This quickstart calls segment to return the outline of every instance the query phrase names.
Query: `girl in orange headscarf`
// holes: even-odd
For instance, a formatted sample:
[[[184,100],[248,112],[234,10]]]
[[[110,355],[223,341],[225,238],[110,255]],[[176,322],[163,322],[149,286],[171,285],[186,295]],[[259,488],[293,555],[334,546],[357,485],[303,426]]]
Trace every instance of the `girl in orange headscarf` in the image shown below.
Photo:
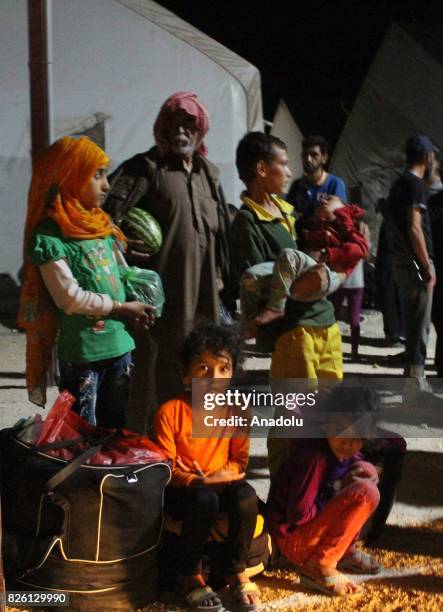
[[[140,302],[126,302],[124,289],[118,270],[119,245],[125,244],[125,237],[101,208],[109,186],[106,175],[109,157],[87,137],[77,139],[66,137],[59,140],[41,154],[35,162],[29,196],[24,241],[24,273],[18,322],[27,332],[26,376],[30,400],[39,405],[45,405],[47,375],[57,337],[61,389],[68,389],[76,398],[74,409],[93,425],[122,427],[129,388],[129,375],[132,363],[131,352],[134,347],[133,339],[121,317],[125,317],[141,326],[149,326],[153,320],[151,307]]]

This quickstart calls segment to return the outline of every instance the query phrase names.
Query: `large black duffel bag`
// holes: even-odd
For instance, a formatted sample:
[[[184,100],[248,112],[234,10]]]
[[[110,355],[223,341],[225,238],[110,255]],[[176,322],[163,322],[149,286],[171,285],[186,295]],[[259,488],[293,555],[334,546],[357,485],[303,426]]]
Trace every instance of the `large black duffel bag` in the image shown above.
[[[7,588],[11,590],[63,591],[70,594],[70,610],[133,610],[154,599],[157,585],[157,550],[163,522],[163,491],[170,478],[170,468],[167,462],[124,466],[103,466],[85,465],[86,452],[69,463],[54,457],[15,438],[11,429],[0,432],[1,464],[1,502],[3,522],[3,557]],[[87,452],[89,457],[95,450],[90,448]]]

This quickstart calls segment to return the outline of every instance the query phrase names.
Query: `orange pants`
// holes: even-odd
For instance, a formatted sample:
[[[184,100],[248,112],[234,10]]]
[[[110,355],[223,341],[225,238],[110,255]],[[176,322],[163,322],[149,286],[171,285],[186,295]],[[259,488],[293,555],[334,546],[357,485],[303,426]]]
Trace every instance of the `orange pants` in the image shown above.
[[[364,480],[346,487],[327,503],[314,519],[295,528],[295,530],[284,537],[276,538],[277,545],[283,554],[292,562],[298,565],[305,563],[308,559],[316,563],[334,568],[356,539],[363,525],[375,510],[379,502],[380,497],[377,485],[368,479]],[[353,465],[364,468],[366,477],[378,475],[373,464],[361,461]]]

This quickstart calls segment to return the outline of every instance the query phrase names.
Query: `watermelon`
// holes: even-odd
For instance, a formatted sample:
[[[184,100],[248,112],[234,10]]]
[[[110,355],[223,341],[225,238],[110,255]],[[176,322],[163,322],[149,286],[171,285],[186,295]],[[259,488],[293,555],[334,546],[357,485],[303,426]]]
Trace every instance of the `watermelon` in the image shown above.
[[[161,228],[157,220],[149,212],[137,207],[133,207],[129,209],[122,222],[122,229],[129,238],[143,241],[146,247],[146,252],[151,256],[157,254],[162,245],[162,233]]]

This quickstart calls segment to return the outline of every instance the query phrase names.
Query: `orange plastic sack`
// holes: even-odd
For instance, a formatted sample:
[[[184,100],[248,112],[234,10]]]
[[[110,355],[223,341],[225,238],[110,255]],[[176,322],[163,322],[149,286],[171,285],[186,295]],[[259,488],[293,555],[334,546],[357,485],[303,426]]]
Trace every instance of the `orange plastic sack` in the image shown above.
[[[93,427],[71,409],[75,399],[68,391],[62,391],[59,395],[45,420],[39,437],[35,446],[41,446],[57,442],[79,440],[78,444],[72,447],[47,450],[48,454],[69,461],[80,454],[89,447],[97,444],[104,439],[108,438],[100,451],[85,461],[89,465],[119,465],[142,464],[167,461],[166,455],[148,438],[125,429],[118,430]]]

